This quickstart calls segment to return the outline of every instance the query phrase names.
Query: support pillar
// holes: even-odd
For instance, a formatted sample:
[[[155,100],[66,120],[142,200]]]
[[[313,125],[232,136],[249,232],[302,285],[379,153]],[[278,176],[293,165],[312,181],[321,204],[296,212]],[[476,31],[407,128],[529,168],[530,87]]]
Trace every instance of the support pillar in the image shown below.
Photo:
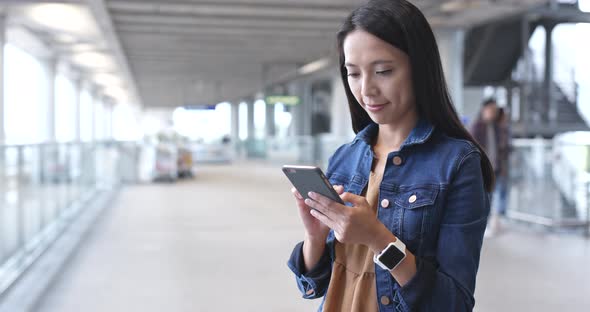
[[[557,104],[555,98],[554,73],[553,64],[553,36],[552,36],[555,25],[547,23],[544,27],[546,31],[545,50],[545,61],[544,88],[543,115],[543,119],[553,123],[557,122]]]
[[[463,91],[464,89],[463,66],[465,34],[465,31],[461,29],[444,29],[435,32],[440,52],[443,69],[451,97],[457,111],[460,116],[464,115]]]
[[[4,88],[4,72],[5,74],[4,65],[4,47],[6,39],[6,16],[4,12],[0,12],[0,144],[4,144],[6,142],[5,123],[5,104],[4,97],[5,99]]]
[[[74,81],[74,86],[76,97],[75,95],[74,112],[74,133],[73,142],[81,142],[81,108],[82,86],[82,79],[80,78]]]

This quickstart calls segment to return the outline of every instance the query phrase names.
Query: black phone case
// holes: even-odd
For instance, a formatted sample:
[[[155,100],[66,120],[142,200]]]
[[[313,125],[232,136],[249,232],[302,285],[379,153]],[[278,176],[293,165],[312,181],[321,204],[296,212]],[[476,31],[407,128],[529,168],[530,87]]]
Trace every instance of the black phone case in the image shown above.
[[[312,191],[325,196],[339,203],[344,204],[344,203],[319,167],[290,166],[283,166],[282,170],[294,186],[306,200],[308,197],[308,193]]]

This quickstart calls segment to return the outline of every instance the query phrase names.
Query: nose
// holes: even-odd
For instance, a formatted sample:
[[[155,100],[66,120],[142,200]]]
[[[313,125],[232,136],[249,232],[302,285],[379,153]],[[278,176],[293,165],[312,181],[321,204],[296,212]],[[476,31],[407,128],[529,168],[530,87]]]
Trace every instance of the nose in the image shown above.
[[[363,97],[371,97],[373,96],[378,95],[378,89],[375,84],[374,81],[370,75],[365,75],[362,80],[361,85],[361,93]]]

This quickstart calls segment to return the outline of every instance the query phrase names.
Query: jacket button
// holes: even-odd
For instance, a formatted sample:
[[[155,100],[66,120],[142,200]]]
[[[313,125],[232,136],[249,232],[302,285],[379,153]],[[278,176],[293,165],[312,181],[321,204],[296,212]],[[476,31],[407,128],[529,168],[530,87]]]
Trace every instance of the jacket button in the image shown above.
[[[415,195],[411,195],[408,200],[410,202],[408,203],[413,203],[417,200],[417,196]]]
[[[384,305],[389,305],[391,303],[390,299],[386,296],[382,296],[380,299],[381,304]]]
[[[385,199],[384,198],[381,202],[381,206],[384,208],[388,208],[390,203],[389,200]]]
[[[400,166],[402,163],[402,158],[399,156],[395,156],[393,159],[393,164],[397,166]]]

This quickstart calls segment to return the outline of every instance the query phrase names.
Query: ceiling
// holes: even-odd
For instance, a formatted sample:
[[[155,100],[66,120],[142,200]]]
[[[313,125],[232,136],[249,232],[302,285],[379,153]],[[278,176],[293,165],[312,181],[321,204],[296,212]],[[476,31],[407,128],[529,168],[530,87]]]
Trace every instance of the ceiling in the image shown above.
[[[107,7],[127,57],[145,106],[150,107],[192,104],[211,104],[226,100],[235,101],[259,91],[266,82],[275,80],[283,74],[305,64],[334,54],[335,34],[343,18],[364,0],[185,0],[181,1],[151,0],[106,0]],[[413,2],[423,10],[435,27],[462,27],[521,11],[545,1],[536,0],[455,1],[424,0]]]
[[[107,38],[118,62],[128,69],[131,89],[135,89],[139,95],[138,99],[144,107],[148,108],[219,103],[226,100],[235,102],[246,96],[252,96],[270,82],[311,62],[334,55],[335,34],[343,18],[364,0],[120,0],[86,0],[82,1],[58,1],[88,4],[102,30],[111,28],[113,34]],[[467,27],[484,21],[518,13],[545,2],[546,0],[421,0],[413,1],[425,14],[434,27]]]

